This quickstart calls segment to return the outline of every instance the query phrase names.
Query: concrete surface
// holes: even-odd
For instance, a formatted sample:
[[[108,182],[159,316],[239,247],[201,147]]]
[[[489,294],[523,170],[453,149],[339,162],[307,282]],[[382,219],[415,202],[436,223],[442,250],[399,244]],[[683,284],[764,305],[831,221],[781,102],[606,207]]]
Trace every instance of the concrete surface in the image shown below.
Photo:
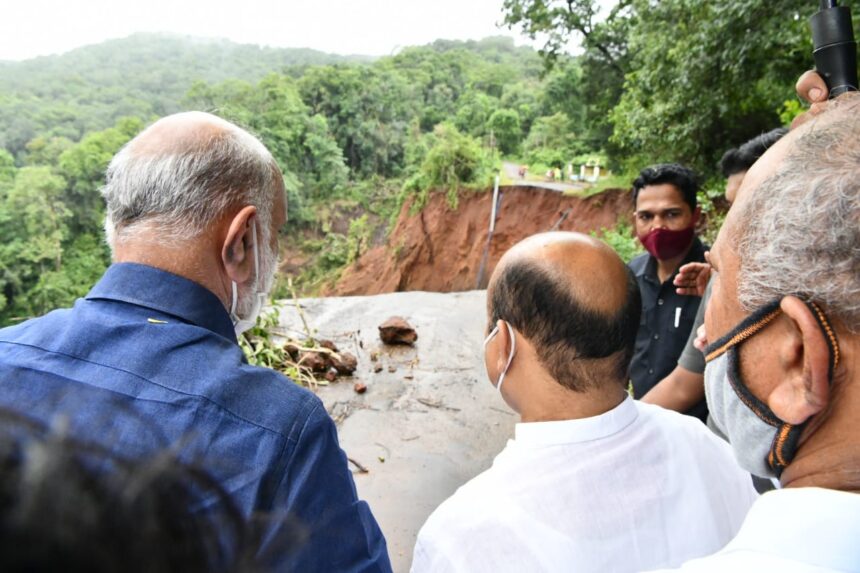
[[[355,376],[316,390],[338,425],[341,445],[348,457],[370,470],[364,474],[351,463],[359,495],[369,503],[387,539],[395,573],[409,571],[416,534],[430,513],[461,485],[491,465],[493,459],[513,433],[516,417],[487,380],[482,359],[482,343],[486,327],[485,291],[446,294],[419,292],[397,293],[373,296],[303,299],[299,301],[310,327],[317,331],[318,338],[333,340],[341,350],[355,353],[359,364]],[[385,347],[379,340],[377,326],[391,316],[403,316],[416,330],[419,337],[414,347]],[[281,326],[295,335],[303,331],[302,320],[291,301],[281,301]],[[367,384],[367,392],[359,396],[352,388],[356,380]]]

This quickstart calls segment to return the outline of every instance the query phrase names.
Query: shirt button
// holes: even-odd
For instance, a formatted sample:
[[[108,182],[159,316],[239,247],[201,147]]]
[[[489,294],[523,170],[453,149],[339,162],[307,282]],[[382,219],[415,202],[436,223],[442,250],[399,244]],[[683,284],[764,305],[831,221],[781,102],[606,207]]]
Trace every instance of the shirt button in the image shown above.
[[[661,306],[664,304],[664,300],[661,298],[657,300],[657,304]]]
[[[653,336],[654,340],[658,340],[659,338],[659,334],[656,334]]]
[[[649,369],[648,372],[650,374],[654,374],[654,370],[653,369]]]

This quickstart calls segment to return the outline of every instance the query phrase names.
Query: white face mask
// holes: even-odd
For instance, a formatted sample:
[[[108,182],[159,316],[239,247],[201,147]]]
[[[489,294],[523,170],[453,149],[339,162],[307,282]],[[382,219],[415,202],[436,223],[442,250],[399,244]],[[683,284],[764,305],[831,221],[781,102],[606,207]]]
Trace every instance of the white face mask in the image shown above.
[[[509,369],[515,354],[516,348],[515,342],[516,340],[514,331],[509,323],[505,322],[505,324],[509,332],[511,339],[511,350],[505,367],[499,377],[498,383],[493,384],[501,394],[502,385],[507,372]],[[485,353],[487,345],[498,332],[499,329],[498,324],[485,339],[483,344]]]
[[[237,309],[239,300],[237,283],[232,280],[232,300],[230,312],[230,317],[233,323],[237,336],[241,334],[254,326],[261,311],[263,306],[268,298],[268,294],[267,290],[259,290],[262,283],[260,280],[260,265],[256,227],[256,223],[252,227],[252,234],[253,244],[252,248],[254,261],[254,288],[257,289],[253,296],[251,303],[251,307],[244,318],[240,318],[237,313]]]

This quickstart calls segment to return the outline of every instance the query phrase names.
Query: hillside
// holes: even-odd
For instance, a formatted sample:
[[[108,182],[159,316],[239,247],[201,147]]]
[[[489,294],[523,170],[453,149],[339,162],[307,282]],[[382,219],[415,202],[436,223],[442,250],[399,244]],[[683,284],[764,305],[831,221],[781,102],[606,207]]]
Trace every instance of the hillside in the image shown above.
[[[502,255],[517,242],[533,234],[551,230],[574,231],[589,233],[613,228],[621,218],[632,212],[629,193],[622,189],[611,190],[589,197],[568,196],[555,191],[537,188],[509,186],[501,188],[494,235],[488,245],[489,224],[492,204],[492,191],[480,192],[467,191],[459,193],[457,209],[453,209],[443,193],[432,194],[425,207],[415,214],[410,203],[404,204],[396,223],[385,244],[368,250],[343,272],[338,281],[328,292],[337,295],[373,294],[408,291],[454,292],[486,287],[486,282]]]
[[[591,155],[583,117],[585,95],[579,91],[577,60],[565,59],[546,75],[538,53],[503,36],[474,41],[437,41],[425,46],[405,47],[396,54],[368,61],[332,56],[309,50],[281,50],[169,36],[140,35],[25,62],[0,64],[0,239],[8,247],[0,252],[0,325],[68,305],[87,292],[111,260],[102,239],[104,206],[99,192],[110,157],[156,117],[174,111],[192,109],[211,111],[255,133],[269,149],[285,175],[290,213],[284,244],[287,255],[273,293],[277,298],[290,295],[290,278],[300,294],[317,293],[370,246],[381,241],[403,205],[424,201],[431,189],[486,191],[504,160],[527,163],[540,173],[542,164],[559,167],[584,154]],[[610,213],[605,224],[611,225],[616,216]],[[452,288],[463,289],[471,279]]]
[[[339,63],[372,61],[370,57],[333,55],[309,49],[271,48],[234,43],[226,40],[199,39],[167,34],[136,34],[128,37],[79,48],[60,55],[40,57],[20,62],[0,61],[0,145],[16,155],[36,134],[67,137],[75,142],[86,132],[110,127],[122,116],[150,117],[168,114],[180,110],[182,100],[195,81],[214,83],[230,80],[256,82],[270,72],[284,72],[292,67],[297,75],[303,67]]]

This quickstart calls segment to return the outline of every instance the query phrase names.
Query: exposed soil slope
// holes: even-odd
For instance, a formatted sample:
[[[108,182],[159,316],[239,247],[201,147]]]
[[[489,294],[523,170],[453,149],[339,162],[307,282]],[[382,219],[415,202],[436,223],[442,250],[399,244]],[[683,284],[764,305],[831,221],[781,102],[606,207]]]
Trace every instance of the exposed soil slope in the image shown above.
[[[337,283],[326,295],[362,295],[406,291],[453,292],[485,287],[488,278],[502,254],[514,244],[527,236],[552,229],[588,232],[615,225],[620,215],[628,213],[632,210],[629,194],[622,190],[612,190],[587,198],[566,196],[554,191],[522,187],[503,187],[495,230],[489,249],[482,281],[478,285],[478,276],[487,241],[492,201],[492,192],[461,191],[457,210],[450,209],[443,193],[433,194],[422,211],[410,215],[410,203],[405,204],[386,245],[376,247],[366,252],[351,266],[346,269]]]

